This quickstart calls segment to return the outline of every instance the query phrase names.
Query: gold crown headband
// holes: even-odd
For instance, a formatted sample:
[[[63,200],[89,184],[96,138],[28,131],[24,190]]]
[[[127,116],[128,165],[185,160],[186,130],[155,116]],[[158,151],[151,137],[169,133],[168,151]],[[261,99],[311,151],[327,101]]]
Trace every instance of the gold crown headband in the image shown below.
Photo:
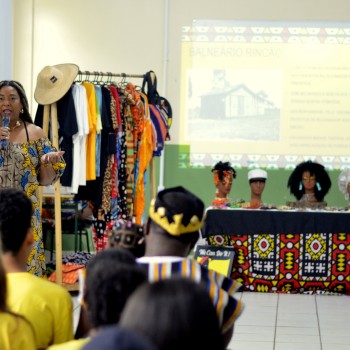
[[[155,207],[155,198],[151,201],[149,213],[150,218],[164,229],[173,236],[179,236],[182,234],[194,232],[199,230],[203,226],[204,216],[201,221],[196,214],[190,220],[189,224],[185,227],[182,223],[183,214],[174,214],[172,218],[173,218],[174,222],[170,223],[166,215],[166,207],[159,207],[156,212]]]

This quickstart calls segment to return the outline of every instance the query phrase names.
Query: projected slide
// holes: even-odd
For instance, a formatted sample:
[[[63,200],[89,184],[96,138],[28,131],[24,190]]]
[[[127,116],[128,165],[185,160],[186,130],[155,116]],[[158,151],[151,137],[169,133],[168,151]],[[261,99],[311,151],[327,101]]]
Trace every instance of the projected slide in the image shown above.
[[[343,24],[291,22],[222,22],[205,20],[195,21],[191,27],[184,27],[182,35],[182,62],[181,123],[180,143],[190,145],[192,164],[211,165],[218,160],[229,160],[236,166],[259,166],[271,168],[293,167],[303,159],[312,159],[320,162],[328,167],[337,169],[350,165],[350,24]]]

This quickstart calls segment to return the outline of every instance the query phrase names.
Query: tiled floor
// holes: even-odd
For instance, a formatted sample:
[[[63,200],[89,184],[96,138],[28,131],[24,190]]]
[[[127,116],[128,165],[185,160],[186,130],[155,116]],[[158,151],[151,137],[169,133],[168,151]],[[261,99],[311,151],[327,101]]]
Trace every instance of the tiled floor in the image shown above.
[[[234,335],[228,349],[233,350],[350,350],[350,296],[313,295],[258,293],[245,292],[236,294],[241,298],[245,305],[245,310],[236,322]],[[74,308],[74,325],[77,325],[80,309],[76,294],[73,298]]]
[[[234,335],[229,346],[229,350],[331,350],[350,350],[350,296],[310,295],[290,294],[254,293],[246,292],[238,293],[245,305],[245,310],[236,323]]]

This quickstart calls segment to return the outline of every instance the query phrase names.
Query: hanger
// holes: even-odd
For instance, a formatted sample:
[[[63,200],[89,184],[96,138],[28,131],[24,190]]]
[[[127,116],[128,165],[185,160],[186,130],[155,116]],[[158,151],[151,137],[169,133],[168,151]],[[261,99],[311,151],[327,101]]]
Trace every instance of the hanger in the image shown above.
[[[82,73],[86,76],[85,77],[84,81],[89,82],[90,82],[90,72],[89,71],[85,71]]]
[[[75,82],[80,83],[81,83],[83,79],[82,78],[82,72],[80,71],[78,71],[78,75],[75,81]]]
[[[100,73],[98,71],[94,71],[93,74],[94,74],[94,78],[92,82],[93,84],[98,85],[99,81],[99,79]]]
[[[126,77],[128,76],[124,73],[122,73],[120,74],[122,78],[121,80],[118,84],[118,85],[120,88],[124,88],[127,84]]]

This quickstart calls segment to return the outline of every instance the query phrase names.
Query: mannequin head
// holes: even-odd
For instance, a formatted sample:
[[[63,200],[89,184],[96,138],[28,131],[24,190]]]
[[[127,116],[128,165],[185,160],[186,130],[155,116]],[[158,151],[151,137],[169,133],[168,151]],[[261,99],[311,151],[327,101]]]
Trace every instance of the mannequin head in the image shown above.
[[[248,172],[248,178],[251,191],[251,196],[250,201],[253,202],[260,204],[262,200],[262,195],[265,188],[265,185],[267,177],[267,172],[261,169],[253,169]]]
[[[349,168],[345,168],[339,175],[338,180],[338,186],[340,191],[344,196],[345,199],[348,200],[350,199],[350,170]]]
[[[288,187],[290,188],[290,192],[299,200],[303,197],[304,194],[312,195],[313,194],[316,201],[321,203],[328,192],[331,186],[331,181],[329,176],[323,165],[309,160],[310,161],[303,162],[296,166],[294,170],[291,174],[288,181]]]
[[[211,171],[213,172],[214,176],[214,183],[216,187],[216,197],[221,198],[227,198],[231,190],[232,184],[233,179],[236,178],[236,172],[229,162],[222,163],[221,161],[217,163]]]

